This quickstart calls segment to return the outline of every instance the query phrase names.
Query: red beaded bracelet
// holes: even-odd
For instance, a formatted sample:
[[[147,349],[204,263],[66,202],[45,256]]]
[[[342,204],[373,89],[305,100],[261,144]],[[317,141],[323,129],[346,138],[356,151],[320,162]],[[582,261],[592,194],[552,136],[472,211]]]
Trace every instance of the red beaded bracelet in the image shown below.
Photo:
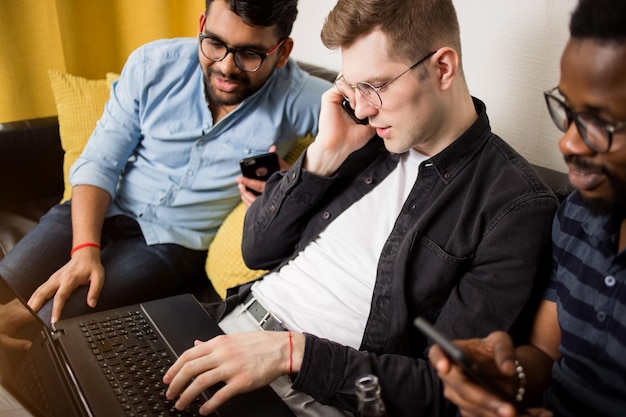
[[[71,249],[70,256],[71,258],[75,252],[81,249],[88,247],[95,247],[101,250],[101,246],[100,245],[96,243],[89,242],[87,243],[80,244]]]

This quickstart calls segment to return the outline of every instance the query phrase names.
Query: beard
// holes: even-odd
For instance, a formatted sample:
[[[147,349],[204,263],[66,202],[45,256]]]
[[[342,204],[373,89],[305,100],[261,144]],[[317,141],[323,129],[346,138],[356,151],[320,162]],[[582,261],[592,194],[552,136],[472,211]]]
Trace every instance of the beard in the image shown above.
[[[612,197],[598,197],[590,198],[580,194],[581,200],[584,206],[594,214],[599,215],[616,215],[620,218],[626,218],[626,183],[622,182],[615,174],[607,169],[603,166],[592,164],[588,162],[584,159],[576,155],[569,155],[564,158],[567,164],[572,164],[581,169],[593,169],[597,170],[606,176],[612,188]]]
[[[598,198],[589,198],[581,195],[581,200],[583,204],[592,214],[599,215],[614,215],[621,219],[626,219],[626,198],[619,196],[617,199],[613,200]]]
[[[218,71],[213,70],[209,68],[207,72],[204,76],[205,93],[210,104],[221,106],[231,106],[240,104],[241,102],[255,93],[260,89],[263,84],[256,86],[252,86],[249,78],[244,74],[233,74],[227,75]],[[238,82],[243,86],[243,90],[233,94],[218,93],[211,84],[210,79],[211,74],[224,78],[224,79]]]

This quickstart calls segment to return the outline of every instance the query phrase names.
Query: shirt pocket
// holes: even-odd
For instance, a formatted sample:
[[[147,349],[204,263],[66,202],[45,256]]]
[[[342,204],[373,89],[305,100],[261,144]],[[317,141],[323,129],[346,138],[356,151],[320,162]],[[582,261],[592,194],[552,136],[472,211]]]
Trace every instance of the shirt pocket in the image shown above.
[[[230,126],[228,132],[224,132],[222,143],[234,152],[243,157],[253,156],[262,153],[268,152],[270,146],[279,141],[281,133],[281,129],[280,125],[276,125],[269,120],[264,120],[261,118],[253,118],[254,122],[247,121],[244,123],[234,124]]]
[[[412,300],[424,311],[439,313],[454,287],[458,285],[461,279],[471,268],[472,256],[459,256],[449,253],[432,240],[423,235],[417,235],[412,248],[408,263],[408,275],[412,280],[411,284]]]

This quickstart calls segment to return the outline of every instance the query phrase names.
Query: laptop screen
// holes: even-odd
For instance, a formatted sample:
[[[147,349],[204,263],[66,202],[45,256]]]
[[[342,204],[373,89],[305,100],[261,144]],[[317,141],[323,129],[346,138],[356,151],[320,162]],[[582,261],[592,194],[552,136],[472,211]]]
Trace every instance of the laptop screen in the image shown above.
[[[50,337],[50,331],[40,318],[29,309],[22,299],[18,297],[9,285],[0,276],[0,383],[19,401],[36,416],[53,416],[55,407],[51,402],[51,396],[65,396],[68,388],[64,382],[52,344]],[[53,402],[59,401],[56,397]]]

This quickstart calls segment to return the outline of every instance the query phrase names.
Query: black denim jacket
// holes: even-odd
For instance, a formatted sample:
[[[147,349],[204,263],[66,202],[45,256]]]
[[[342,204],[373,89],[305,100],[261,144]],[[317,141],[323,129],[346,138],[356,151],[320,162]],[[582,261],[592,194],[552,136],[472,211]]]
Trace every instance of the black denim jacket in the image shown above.
[[[303,366],[294,383],[294,388],[310,394],[320,402],[355,412],[354,380],[359,376],[370,372],[379,376],[389,416],[441,416],[455,411],[443,397],[441,383],[426,357],[428,342],[411,324],[415,316],[424,316],[452,338],[481,337],[496,329],[509,330],[519,335],[530,326],[535,303],[549,274],[551,221],[559,202],[527,161],[491,131],[484,104],[474,98],[478,119],[465,133],[443,151],[421,164],[418,178],[381,253],[370,312],[360,350],[307,334]],[[289,170],[270,179],[263,194],[250,208],[246,215],[243,243],[244,260],[252,268],[274,269],[290,260],[344,210],[382,181],[397,164],[399,157],[386,151],[380,138],[373,138],[364,148],[353,153],[333,177],[320,177],[302,170],[302,158]],[[247,290],[246,286],[227,302],[232,305]],[[371,221],[376,221],[376,212],[372,212]]]

